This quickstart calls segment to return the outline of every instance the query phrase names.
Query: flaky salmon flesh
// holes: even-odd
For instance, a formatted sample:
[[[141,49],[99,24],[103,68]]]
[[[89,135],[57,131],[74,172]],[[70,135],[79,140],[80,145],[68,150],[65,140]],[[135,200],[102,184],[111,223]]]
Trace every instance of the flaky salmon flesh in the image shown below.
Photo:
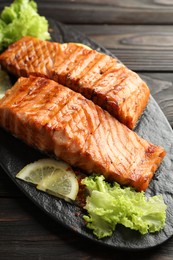
[[[31,37],[26,36],[13,44],[4,52],[0,56],[0,61],[1,65],[16,76],[23,76],[25,77],[31,75],[45,77],[53,80],[75,91],[80,93],[107,111],[121,122],[133,130],[148,102],[150,92],[145,82],[135,73],[130,70],[116,59],[99,52],[85,48],[85,46],[80,46],[74,43],[63,44],[52,42],[44,41]]]
[[[92,173],[103,174],[106,179],[116,181],[123,185],[129,185],[133,187],[138,191],[145,190],[148,186],[151,179],[154,173],[160,164],[165,154],[164,149],[149,142],[141,138],[134,132],[121,123],[104,110],[80,94],[53,81],[45,78],[31,76],[28,78],[21,77],[11,89],[7,91],[0,103],[0,126],[4,128],[28,144],[37,148],[45,152],[51,153],[73,166],[78,167],[83,170],[88,174]]]

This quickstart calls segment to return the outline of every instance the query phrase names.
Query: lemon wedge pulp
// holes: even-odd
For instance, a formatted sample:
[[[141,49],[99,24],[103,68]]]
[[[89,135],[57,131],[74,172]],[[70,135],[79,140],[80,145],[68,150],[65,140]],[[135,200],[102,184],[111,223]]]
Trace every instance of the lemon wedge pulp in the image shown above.
[[[1,67],[0,69],[0,100],[5,94],[6,90],[10,88],[12,85],[10,81],[10,79],[8,75],[5,71],[1,70]]]
[[[57,161],[52,159],[41,159],[37,161],[36,161],[25,166],[16,176],[18,178],[23,180],[34,184],[38,186],[35,187],[40,190],[48,193],[57,197],[59,197],[69,200],[67,199],[75,200],[78,193],[79,188],[78,181],[74,172],[69,165],[61,161]]]
[[[69,42],[78,46],[80,46],[86,49],[91,50],[92,50],[90,47],[84,44],[75,42]],[[62,43],[61,45],[65,47],[67,46],[67,43]]]
[[[89,50],[92,50],[90,47],[81,43],[74,43],[77,45],[85,48]]]

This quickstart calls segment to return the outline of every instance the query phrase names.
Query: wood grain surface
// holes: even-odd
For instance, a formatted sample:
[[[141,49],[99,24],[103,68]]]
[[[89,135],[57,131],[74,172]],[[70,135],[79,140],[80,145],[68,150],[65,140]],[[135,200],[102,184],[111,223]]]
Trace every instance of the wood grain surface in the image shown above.
[[[37,2],[40,14],[47,16],[68,24],[86,34],[92,39],[110,50],[124,63],[130,68],[141,74],[148,84],[154,97],[160,106],[171,125],[173,127],[173,0],[115,0],[109,0],[105,1],[101,0],[39,0]],[[152,250],[140,252],[125,252],[99,246],[81,237],[65,228],[47,216],[31,202],[22,193],[7,176],[5,172],[0,168],[0,259],[4,260],[33,259],[56,259],[60,260],[71,259],[84,259],[82,260],[99,259],[168,260],[173,260],[173,237],[162,245]],[[13,1],[0,0],[0,11],[6,5]],[[151,84],[151,78],[155,80]]]
[[[166,24],[173,24],[173,4],[172,0],[115,0],[74,0],[52,0],[48,1],[40,0],[35,2],[38,2],[39,11],[42,15],[46,15],[65,23],[76,24],[74,23],[83,24],[106,24],[104,23],[113,24]],[[2,8],[13,1],[6,0],[1,0],[0,4],[0,8]]]
[[[91,24],[102,24],[106,23],[113,24],[153,24],[171,24],[173,21],[173,2],[170,0],[147,0],[149,1],[141,0],[115,0],[117,1],[111,0],[106,1],[102,0],[84,0],[72,1],[68,0],[62,1],[51,1],[51,8],[48,3],[44,3],[41,7],[40,5],[40,11],[43,15],[47,14],[53,18],[57,19],[62,22],[69,23],[70,18],[70,23]]]

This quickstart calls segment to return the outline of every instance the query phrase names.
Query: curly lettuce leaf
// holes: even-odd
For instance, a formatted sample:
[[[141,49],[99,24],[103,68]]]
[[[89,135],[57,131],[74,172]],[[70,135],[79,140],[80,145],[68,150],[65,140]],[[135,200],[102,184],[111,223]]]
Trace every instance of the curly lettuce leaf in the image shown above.
[[[111,186],[111,184],[105,181],[103,176],[91,176],[83,179],[82,183],[85,184],[88,189],[90,194],[87,198],[85,207],[84,208],[88,211],[88,215],[85,215],[84,218],[87,223],[87,227],[93,230],[93,232],[98,238],[102,238],[107,236],[111,236],[117,224],[121,224],[130,229],[137,230],[142,234],[146,234],[152,232],[160,231],[164,226],[166,218],[166,206],[161,195],[155,196],[148,198],[146,197],[144,192],[137,192],[133,189],[128,187],[121,188],[119,184],[115,182]]]
[[[50,36],[48,30],[48,22],[45,17],[39,15],[37,11],[37,5],[34,1],[24,0],[16,0],[9,6],[4,8],[4,9],[1,14],[0,25],[0,50],[7,47],[10,44],[18,40],[22,37],[27,35],[29,36],[33,36],[44,40],[49,39],[50,39]]]

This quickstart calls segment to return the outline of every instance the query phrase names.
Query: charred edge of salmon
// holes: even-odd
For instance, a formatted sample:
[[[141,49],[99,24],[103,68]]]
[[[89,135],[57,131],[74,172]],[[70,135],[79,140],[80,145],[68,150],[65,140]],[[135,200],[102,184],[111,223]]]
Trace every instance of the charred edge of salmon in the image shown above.
[[[109,114],[81,95],[51,80],[37,77],[30,77],[28,78],[20,78],[12,88],[6,92],[5,97],[1,100],[0,107],[0,125],[11,133],[25,142],[43,151],[54,153],[57,157],[62,159],[73,166],[77,167],[89,173],[94,173],[103,174],[107,179],[116,181],[123,185],[129,185],[133,187],[138,191],[144,190],[147,188],[152,177],[166,153],[163,148],[152,144],[141,138],[135,133],[119,122]]]
[[[20,76],[27,76],[31,75],[44,77],[52,79],[66,86],[92,100],[106,110],[120,121],[131,129],[134,129],[135,126],[147,104],[148,103],[150,91],[146,84],[136,73],[132,72],[114,58],[96,51],[88,49],[84,46],[73,43],[69,43],[63,44],[44,41],[28,36],[23,37],[23,38],[9,46],[9,47],[5,52],[0,55],[0,62],[4,68],[15,75]],[[110,59],[111,69],[117,69],[117,65],[124,68],[126,77],[134,81],[134,90],[129,90],[128,83],[125,87],[118,86],[107,94],[103,94],[95,88],[97,83],[98,75],[104,79],[107,71],[103,72],[104,68],[99,68],[101,60],[100,57],[107,57]],[[85,62],[87,64],[84,68],[85,73],[81,75],[80,73],[71,78],[71,76],[79,63],[81,68]],[[78,78],[79,74],[83,78],[88,76],[88,81],[81,83],[81,78]],[[95,77],[90,77],[90,72],[94,71],[97,66]],[[117,91],[118,87],[124,96],[120,98]],[[109,81],[104,84],[109,85]],[[86,66],[90,66],[88,70]],[[83,58],[83,64],[81,62]]]

